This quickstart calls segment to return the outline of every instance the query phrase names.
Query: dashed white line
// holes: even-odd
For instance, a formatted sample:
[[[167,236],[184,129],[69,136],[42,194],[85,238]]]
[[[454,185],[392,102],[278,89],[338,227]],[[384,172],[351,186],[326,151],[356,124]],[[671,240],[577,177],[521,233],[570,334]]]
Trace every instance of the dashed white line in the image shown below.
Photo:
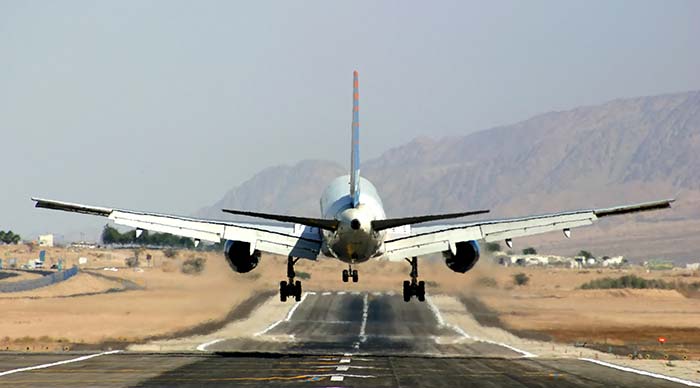
[[[366,334],[366,329],[368,314],[368,296],[369,295],[365,294],[363,300],[363,307],[362,320],[359,337],[360,335],[360,341],[364,343],[367,339]]]
[[[344,291],[339,291],[338,290],[337,295],[344,295],[347,293]]]
[[[341,365],[336,368],[337,371],[347,371],[349,370],[349,366],[347,365]]]
[[[207,347],[216,343],[223,341],[225,339],[216,339],[205,343],[203,343],[197,346],[196,349],[203,352],[206,351]]]
[[[343,358],[339,360],[339,363],[350,363],[351,361],[351,359],[349,358]]]
[[[598,360],[587,358],[579,358],[579,360],[585,361],[597,364],[603,366],[623,371],[656,378],[674,382],[694,387],[700,387],[700,383],[678,378],[655,373],[650,372],[622,366]]]
[[[320,295],[326,296],[330,295],[333,293],[326,291],[328,292],[324,292]]]
[[[88,355],[66,360],[59,361],[51,363],[21,368],[0,372],[0,376],[3,376],[21,372],[47,368],[60,365],[88,360],[100,356],[113,354],[121,352],[121,350],[114,350],[106,352]]]

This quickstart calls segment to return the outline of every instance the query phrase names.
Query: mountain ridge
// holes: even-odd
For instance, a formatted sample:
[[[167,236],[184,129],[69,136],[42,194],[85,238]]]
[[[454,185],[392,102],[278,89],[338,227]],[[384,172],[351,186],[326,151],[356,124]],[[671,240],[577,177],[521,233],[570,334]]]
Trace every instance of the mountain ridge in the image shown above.
[[[437,138],[423,136],[389,149],[378,157],[362,162],[362,174],[377,186],[389,216],[393,217],[491,207],[493,217],[509,217],[586,207],[605,207],[624,203],[678,197],[682,205],[670,211],[637,216],[636,220],[693,220],[700,215],[700,90],[652,96],[618,99],[599,104],[540,114],[514,124],[499,126],[463,135]],[[220,201],[197,212],[198,216],[221,218],[220,208],[230,208],[313,216],[318,215],[318,198],[327,183],[336,176],[346,174],[346,169],[335,163],[317,160],[305,160],[290,166],[278,166],[265,169],[242,184],[228,191]]]

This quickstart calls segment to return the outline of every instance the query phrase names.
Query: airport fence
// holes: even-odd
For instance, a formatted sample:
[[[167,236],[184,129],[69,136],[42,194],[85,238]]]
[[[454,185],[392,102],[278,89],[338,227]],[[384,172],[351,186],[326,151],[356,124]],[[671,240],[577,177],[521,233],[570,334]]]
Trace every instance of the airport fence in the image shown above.
[[[40,278],[21,281],[16,282],[0,283],[0,292],[15,292],[26,291],[54,284],[68,279],[74,276],[78,273],[78,266],[71,267],[72,268],[47,275]]]

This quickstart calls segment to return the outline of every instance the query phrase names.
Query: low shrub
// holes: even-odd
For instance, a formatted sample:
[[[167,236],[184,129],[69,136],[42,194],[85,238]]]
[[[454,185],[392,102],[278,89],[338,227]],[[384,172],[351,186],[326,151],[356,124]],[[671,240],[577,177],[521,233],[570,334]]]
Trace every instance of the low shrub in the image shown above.
[[[181,268],[181,272],[188,274],[200,274],[204,270],[206,259],[199,257],[194,258],[190,258],[185,260],[182,264]]]
[[[530,279],[528,275],[524,273],[518,273],[512,276],[515,284],[519,286],[523,286],[527,284],[528,283]]]
[[[604,277],[606,278],[595,279],[581,285],[580,289],[624,289],[628,288],[635,289],[676,289],[676,284],[659,279],[646,279],[633,275],[626,275],[616,278]]]
[[[490,277],[481,277],[476,280],[476,284],[479,286],[489,288],[495,288],[499,287],[497,282],[494,278]]]

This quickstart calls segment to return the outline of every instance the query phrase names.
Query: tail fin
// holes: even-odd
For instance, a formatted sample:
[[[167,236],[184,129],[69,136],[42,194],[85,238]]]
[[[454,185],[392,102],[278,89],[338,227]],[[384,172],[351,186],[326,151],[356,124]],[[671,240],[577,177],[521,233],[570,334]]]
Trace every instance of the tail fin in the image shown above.
[[[350,186],[350,192],[353,202],[353,207],[359,206],[360,189],[359,185],[360,175],[359,146],[359,87],[358,72],[354,70],[353,79],[353,104],[352,127],[351,161]]]

